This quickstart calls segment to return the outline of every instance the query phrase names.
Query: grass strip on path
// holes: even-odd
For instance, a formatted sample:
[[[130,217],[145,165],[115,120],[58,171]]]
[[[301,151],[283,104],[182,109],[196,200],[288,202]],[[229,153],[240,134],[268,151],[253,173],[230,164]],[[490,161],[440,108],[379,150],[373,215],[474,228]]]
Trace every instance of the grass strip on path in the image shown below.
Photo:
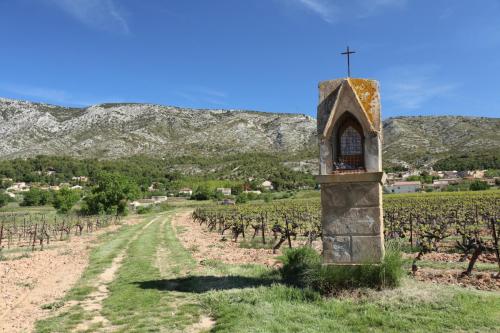
[[[103,273],[111,264],[113,260],[120,252],[124,250],[130,241],[147,223],[151,222],[152,218],[134,225],[124,225],[118,230],[100,235],[97,241],[100,245],[93,249],[90,255],[89,264],[82,276],[76,284],[68,293],[61,302],[65,305],[58,312],[59,314],[37,322],[36,327],[36,332],[68,332],[74,330],[81,321],[92,319],[92,314],[86,313],[79,303],[85,300],[91,293],[96,291],[95,283],[99,275]]]

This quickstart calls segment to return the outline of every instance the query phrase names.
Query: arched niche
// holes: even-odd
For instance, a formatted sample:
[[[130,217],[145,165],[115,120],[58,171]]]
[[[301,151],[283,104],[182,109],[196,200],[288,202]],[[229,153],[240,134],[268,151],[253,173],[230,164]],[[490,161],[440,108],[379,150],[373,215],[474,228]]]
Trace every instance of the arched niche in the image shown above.
[[[366,171],[365,164],[365,135],[362,125],[352,113],[346,111],[337,119],[331,132],[330,143],[332,151],[332,170],[334,173],[353,172],[362,172]]]

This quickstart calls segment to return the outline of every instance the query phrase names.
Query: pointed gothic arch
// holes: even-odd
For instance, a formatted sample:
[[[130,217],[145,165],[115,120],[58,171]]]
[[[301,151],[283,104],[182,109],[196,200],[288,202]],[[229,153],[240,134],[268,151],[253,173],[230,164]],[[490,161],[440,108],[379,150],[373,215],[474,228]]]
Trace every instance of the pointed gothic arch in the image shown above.
[[[363,127],[354,115],[346,110],[338,120],[331,137],[332,142],[333,170],[334,172],[361,171],[365,171],[364,155],[365,149],[364,145],[365,139]]]

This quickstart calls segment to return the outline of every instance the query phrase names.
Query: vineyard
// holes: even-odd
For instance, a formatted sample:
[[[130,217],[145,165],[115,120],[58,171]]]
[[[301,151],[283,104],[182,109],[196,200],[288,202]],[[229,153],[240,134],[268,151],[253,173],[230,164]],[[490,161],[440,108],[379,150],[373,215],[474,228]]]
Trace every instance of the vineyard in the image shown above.
[[[500,268],[498,241],[500,234],[500,192],[465,192],[461,193],[421,195],[423,194],[398,196],[390,195],[384,197],[384,232],[386,240],[398,239],[408,251],[416,254],[411,269],[416,272],[418,262],[424,254],[433,252],[444,253],[461,253],[461,261],[469,260],[469,264],[463,274],[470,275],[478,258],[483,254],[495,259]],[[310,245],[321,237],[321,207],[319,199],[306,199],[302,200],[285,200],[274,203],[264,203],[233,206],[210,206],[196,209],[193,214],[193,221],[206,225],[211,231],[218,232],[224,237],[227,232],[235,243],[244,238],[270,245],[275,253],[284,244],[291,248],[294,241],[301,241],[303,245]]]
[[[80,236],[85,233],[91,233],[101,228],[114,224],[120,224],[122,219],[118,216],[87,216],[83,217],[74,215],[58,215],[36,214],[13,212],[8,212],[4,213],[0,213],[0,255],[2,249],[21,248],[25,248],[33,250],[42,250],[53,241],[61,241],[69,239],[72,236]]]

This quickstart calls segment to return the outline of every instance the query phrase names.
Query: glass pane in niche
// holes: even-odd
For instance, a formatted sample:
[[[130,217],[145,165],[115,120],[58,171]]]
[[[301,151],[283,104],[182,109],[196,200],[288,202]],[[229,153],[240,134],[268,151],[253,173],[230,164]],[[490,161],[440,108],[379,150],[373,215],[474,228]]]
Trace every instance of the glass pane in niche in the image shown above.
[[[342,134],[340,140],[340,156],[353,155],[358,155],[362,154],[362,142],[360,133],[352,127],[350,125]]]

